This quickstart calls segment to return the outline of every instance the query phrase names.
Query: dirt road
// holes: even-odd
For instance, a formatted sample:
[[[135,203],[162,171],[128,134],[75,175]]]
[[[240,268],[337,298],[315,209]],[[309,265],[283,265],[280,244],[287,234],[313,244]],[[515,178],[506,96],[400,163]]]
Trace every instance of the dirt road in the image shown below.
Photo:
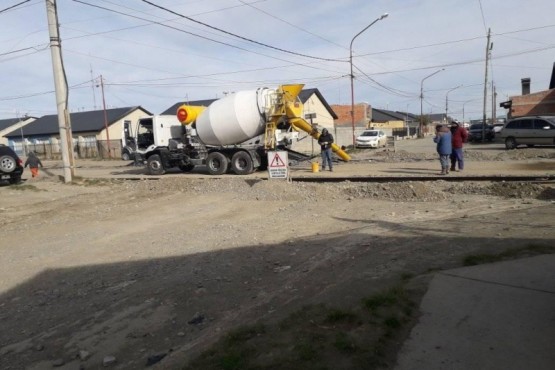
[[[90,175],[74,184],[61,184],[53,167],[38,180],[27,180],[22,186],[0,186],[0,290],[0,369],[99,368],[137,369],[154,362],[160,368],[180,368],[231,329],[259,321],[276,322],[308,304],[325,304],[346,309],[357,305],[363,297],[388,287],[400,276],[419,276],[432,270],[460,266],[462,258],[470,254],[498,253],[512,247],[554,246],[555,187],[543,184],[418,182],[375,184],[358,183],[314,184],[263,180],[260,176],[208,178],[203,174],[174,174],[158,180],[121,180],[116,172],[127,167],[121,162],[86,165],[79,170]],[[518,151],[505,160],[495,159],[505,152],[468,151],[468,172],[501,173],[508,168],[553,176],[554,148]],[[396,153],[361,152],[353,165],[338,166],[338,173],[359,174],[371,163],[380,165],[383,171],[402,168],[419,173],[438,170],[433,152],[410,152],[400,148]]]

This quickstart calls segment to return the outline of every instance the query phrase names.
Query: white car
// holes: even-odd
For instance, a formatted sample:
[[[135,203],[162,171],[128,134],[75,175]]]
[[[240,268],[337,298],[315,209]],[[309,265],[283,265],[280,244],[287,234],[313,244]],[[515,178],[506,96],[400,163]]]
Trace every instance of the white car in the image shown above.
[[[356,147],[367,147],[371,148],[386,147],[387,143],[387,137],[383,131],[379,130],[365,130],[361,135],[356,138]]]

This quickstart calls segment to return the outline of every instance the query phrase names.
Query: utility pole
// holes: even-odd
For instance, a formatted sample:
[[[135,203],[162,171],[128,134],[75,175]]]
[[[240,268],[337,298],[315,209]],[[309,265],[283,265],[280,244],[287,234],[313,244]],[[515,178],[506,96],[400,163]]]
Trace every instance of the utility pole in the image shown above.
[[[111,153],[110,142],[108,126],[108,121],[106,108],[105,101],[104,88],[103,79],[102,75],[100,75],[100,79],[102,95],[103,108],[104,112],[104,123],[106,134],[107,146],[108,156],[110,159],[112,158]]]
[[[496,88],[493,81],[491,82],[492,92],[492,124],[495,124],[497,120],[496,113],[496,98],[497,94],[496,92]]]
[[[95,83],[93,75],[92,63],[90,66],[90,71],[92,87],[93,99],[93,110],[95,110],[97,109],[96,102],[95,87]]]
[[[490,33],[492,29],[488,28],[487,41],[486,51],[485,68],[484,92],[483,103],[483,113],[482,136],[482,142],[485,142],[485,132],[487,120],[486,113],[487,92],[488,86],[488,68],[490,53],[491,49],[493,45],[490,45]]]
[[[74,175],[73,148],[70,120],[68,109],[68,91],[67,82],[63,65],[61,50],[61,41],[59,35],[59,28],[56,3],[56,0],[46,0],[46,5],[50,43],[52,63],[55,87],[59,129],[62,155],[64,183],[70,183]]]

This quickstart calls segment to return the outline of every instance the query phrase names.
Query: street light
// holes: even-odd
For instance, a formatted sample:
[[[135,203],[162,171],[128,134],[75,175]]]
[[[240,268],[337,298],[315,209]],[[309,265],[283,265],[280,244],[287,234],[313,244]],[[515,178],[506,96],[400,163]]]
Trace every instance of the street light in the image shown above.
[[[444,68],[441,69],[425,77],[421,80],[421,84],[420,101],[420,109],[421,107],[420,115],[420,119],[419,136],[421,139],[424,135],[423,134],[423,84],[425,80],[444,70]]]
[[[445,119],[447,122],[448,118],[448,94],[452,91],[457,89],[463,86],[464,85],[460,85],[458,86],[453,88],[447,91],[446,96],[446,109]]]
[[[380,17],[376,19],[362,30],[353,37],[350,44],[350,57],[349,61],[350,63],[351,97],[351,116],[352,130],[353,148],[355,145],[355,133],[354,110],[354,80],[352,56],[352,46],[355,39],[361,34],[369,28],[378,21],[383,19],[387,17],[389,13],[383,13]]]
[[[464,125],[465,122],[465,105],[470,102],[478,100],[480,100],[480,98],[477,98],[473,99],[463,102],[462,117],[462,121]]]

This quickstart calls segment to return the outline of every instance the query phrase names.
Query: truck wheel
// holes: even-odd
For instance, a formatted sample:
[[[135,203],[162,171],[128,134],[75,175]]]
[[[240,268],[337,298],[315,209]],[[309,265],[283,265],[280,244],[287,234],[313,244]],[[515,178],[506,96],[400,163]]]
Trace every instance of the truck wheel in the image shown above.
[[[153,175],[163,175],[165,172],[160,156],[158,154],[154,154],[149,157],[147,161],[147,166],[150,174]]]
[[[235,153],[232,157],[231,162],[231,167],[234,173],[238,175],[246,175],[252,173],[254,170],[253,162],[250,154],[244,151],[240,151]]]
[[[221,175],[227,172],[229,162],[227,157],[223,154],[219,152],[211,152],[208,156],[206,166],[207,164],[208,171],[210,175]]]
[[[511,137],[510,137],[505,140],[505,145],[506,149],[510,150],[515,149],[517,145],[515,139]]]
[[[122,160],[127,161],[128,161],[132,158],[130,158],[130,154],[126,151],[124,151],[121,156]]]
[[[187,164],[189,165],[180,165],[179,168],[182,172],[190,172],[195,166],[191,164]]]

